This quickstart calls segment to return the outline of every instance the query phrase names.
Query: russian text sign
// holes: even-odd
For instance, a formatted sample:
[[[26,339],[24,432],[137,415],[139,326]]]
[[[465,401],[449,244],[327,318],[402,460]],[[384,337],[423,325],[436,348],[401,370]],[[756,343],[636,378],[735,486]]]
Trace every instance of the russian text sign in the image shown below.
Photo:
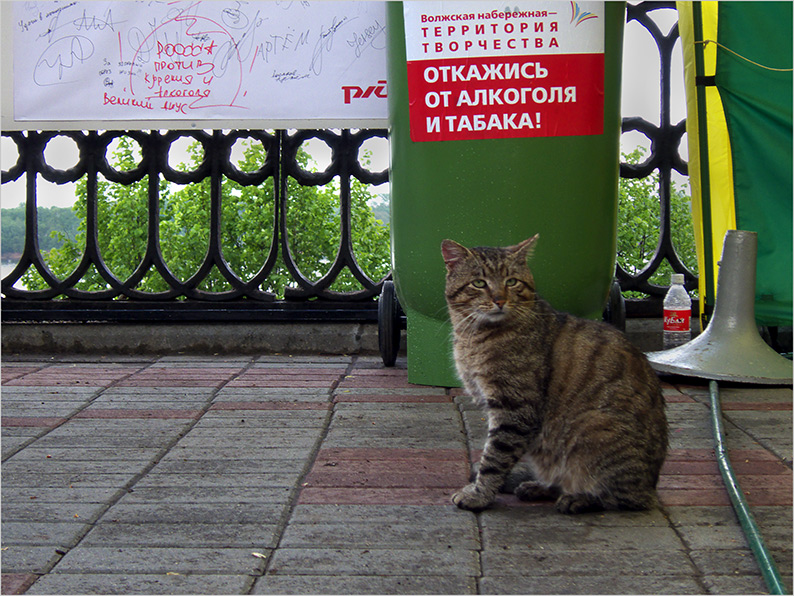
[[[496,3],[431,1],[427,2],[405,2],[404,9],[411,137],[415,141],[428,141],[585,135],[597,135],[603,133],[604,83],[604,2],[517,2],[507,13],[503,3],[494,9]]]
[[[117,1],[15,2],[13,16],[14,119],[25,121],[93,121],[187,119],[196,120],[329,119],[384,119],[387,115],[385,64],[385,4],[377,2],[171,1],[167,2]]]

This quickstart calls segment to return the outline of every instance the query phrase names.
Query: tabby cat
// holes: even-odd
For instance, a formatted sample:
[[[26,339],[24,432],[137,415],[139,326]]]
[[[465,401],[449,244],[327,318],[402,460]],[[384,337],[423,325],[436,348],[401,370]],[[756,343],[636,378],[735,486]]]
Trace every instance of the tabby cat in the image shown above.
[[[454,494],[452,500],[460,508],[476,511],[489,507],[516,463],[524,456],[532,475],[513,490],[521,500],[556,498],[556,509],[564,514],[609,509],[643,510],[657,506],[655,489],[668,444],[664,403],[658,379],[645,358],[618,330],[606,324],[580,318],[555,310],[537,294],[527,261],[539,235],[513,246],[467,248],[448,239],[442,243],[442,253],[447,269],[445,293],[452,323],[455,365],[467,391],[485,407],[488,423],[488,435],[475,481]]]

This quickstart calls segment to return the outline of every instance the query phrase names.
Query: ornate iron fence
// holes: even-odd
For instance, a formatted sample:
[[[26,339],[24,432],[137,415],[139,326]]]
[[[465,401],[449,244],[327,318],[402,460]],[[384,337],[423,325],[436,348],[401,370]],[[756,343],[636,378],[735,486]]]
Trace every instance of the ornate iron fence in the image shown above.
[[[377,301],[384,279],[372,280],[358,263],[353,246],[351,223],[351,180],[377,185],[388,181],[388,172],[371,172],[363,167],[358,156],[363,144],[373,138],[387,138],[387,130],[230,131],[120,131],[4,132],[16,145],[19,157],[14,165],[2,173],[2,184],[24,179],[26,190],[26,225],[24,250],[15,268],[2,280],[3,320],[148,320],[153,321],[206,320],[377,320]],[[641,165],[620,164],[622,178],[641,178],[659,171],[660,231],[655,255],[643,270],[633,276],[618,266],[616,276],[623,290],[639,290],[649,298],[627,302],[628,315],[661,315],[661,299],[667,289],[647,282],[666,258],[675,271],[685,273],[688,287],[696,287],[697,279],[679,260],[671,239],[669,210],[672,171],[686,174],[686,165],[678,153],[686,122],[670,123],[670,91],[672,51],[678,36],[677,24],[665,35],[650,16],[652,10],[675,9],[675,2],[647,2],[628,6],[627,22],[636,21],[646,28],[658,46],[660,58],[661,119],[659,127],[637,116],[623,119],[623,132],[638,131],[650,139],[650,155]],[[221,239],[222,183],[225,178],[245,187],[272,181],[274,213],[270,246],[258,273],[244,280],[225,261]],[[202,263],[190,278],[183,281],[173,274],[163,257],[160,242],[160,180],[180,185],[195,184],[210,180],[210,220],[208,250]],[[288,219],[290,179],[303,187],[328,184],[336,176],[339,181],[339,248],[323,277],[314,281],[302,273],[292,252]],[[101,178],[124,186],[148,180],[148,237],[144,258],[128,278],[118,279],[104,261],[99,247],[98,182]],[[50,271],[39,247],[37,220],[37,179],[57,184],[73,183],[86,176],[86,247],[74,271],[62,280]],[[196,169],[187,173],[173,168],[167,159],[171,145],[184,136],[201,143],[205,158]],[[53,138],[63,135],[73,140],[79,150],[79,161],[70,169],[60,171],[47,164],[43,151]],[[237,169],[230,156],[234,143],[246,137],[262,143],[267,157],[258,169],[250,172]],[[307,172],[297,160],[298,150],[310,138],[318,138],[331,148],[331,164],[322,172]],[[108,160],[109,146],[122,135],[132,138],[141,147],[141,160],[132,170],[117,171]],[[293,279],[282,300],[261,288],[280,257]],[[164,292],[146,292],[136,288],[148,273],[156,270],[169,286]],[[14,287],[28,269],[35,269],[49,287],[41,291]],[[346,267],[361,286],[356,292],[337,292],[330,287]],[[101,291],[86,291],[76,286],[92,266],[107,286]],[[231,288],[220,292],[205,291],[200,286],[215,268]]]
[[[672,241],[671,210],[671,194],[673,170],[683,175],[688,175],[688,168],[679,151],[686,128],[685,119],[675,123],[671,122],[671,107],[672,61],[674,47],[679,38],[678,23],[674,24],[665,34],[650,14],[655,10],[675,9],[675,2],[645,2],[627,6],[627,23],[635,21],[647,30],[658,48],[660,63],[660,122],[658,126],[640,117],[623,117],[622,132],[638,131],[650,139],[650,154],[641,164],[620,164],[620,176],[624,178],[643,178],[658,170],[659,179],[658,188],[660,207],[659,238],[654,254],[645,267],[634,276],[617,264],[616,277],[623,291],[638,291],[647,294],[647,299],[628,301],[627,306],[630,315],[661,315],[661,300],[668,288],[651,284],[648,280],[657,271],[664,260],[668,261],[675,272],[685,274],[685,286],[690,290],[697,287],[697,276],[684,265],[678,255]]]

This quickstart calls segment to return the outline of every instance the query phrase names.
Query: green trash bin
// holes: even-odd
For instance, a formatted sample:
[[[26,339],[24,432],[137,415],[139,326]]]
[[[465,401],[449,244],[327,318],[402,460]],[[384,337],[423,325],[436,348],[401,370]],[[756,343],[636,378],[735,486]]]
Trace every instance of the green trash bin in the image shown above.
[[[514,244],[539,232],[540,238],[531,264],[540,293],[556,308],[595,320],[602,315],[615,270],[617,191],[619,173],[620,87],[625,3],[533,3],[553,7],[556,12],[516,8],[515,15],[477,10],[483,3],[404,3],[418,14],[405,14],[403,3],[390,1],[387,8],[390,139],[391,230],[394,288],[407,320],[408,379],[415,384],[459,387],[452,360],[451,331],[444,298],[445,270],[439,247],[447,237],[469,246]],[[602,58],[570,56],[579,69],[591,68],[592,60],[603,60],[603,76],[596,77],[601,88],[588,95],[588,83],[560,78],[569,67],[554,56],[532,56],[533,46],[561,44],[564,26],[577,33],[597,24],[602,29]],[[468,45],[484,48],[490,55],[459,59],[455,55]],[[523,59],[513,54],[494,56],[501,48],[529,47]],[[433,58],[415,60],[418,45]],[[586,9],[600,4],[600,12]],[[453,10],[451,17],[437,10]],[[492,30],[499,39],[487,36]]]

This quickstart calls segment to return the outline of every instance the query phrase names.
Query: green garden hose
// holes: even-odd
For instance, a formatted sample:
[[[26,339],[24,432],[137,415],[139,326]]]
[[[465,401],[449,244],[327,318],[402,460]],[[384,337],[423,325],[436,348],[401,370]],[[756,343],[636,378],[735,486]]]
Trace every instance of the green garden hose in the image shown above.
[[[750,547],[759,566],[765,582],[771,594],[787,594],[784,584],[775,563],[766,547],[757,525],[751,513],[742,490],[739,485],[726,451],[722,423],[722,415],[720,403],[718,386],[716,381],[710,381],[709,387],[711,408],[712,429],[714,434],[716,455],[722,477],[734,509]]]

